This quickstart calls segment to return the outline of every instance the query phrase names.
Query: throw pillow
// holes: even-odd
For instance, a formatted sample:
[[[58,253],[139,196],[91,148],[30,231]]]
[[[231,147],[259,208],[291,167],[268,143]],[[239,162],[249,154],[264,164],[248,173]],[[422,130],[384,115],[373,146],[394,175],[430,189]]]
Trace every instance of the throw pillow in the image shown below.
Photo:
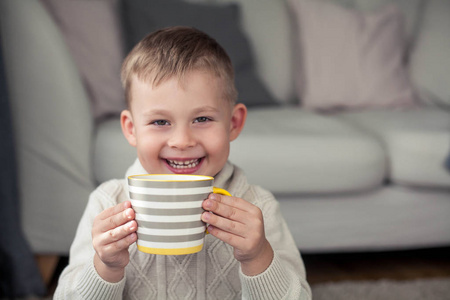
[[[304,107],[311,109],[357,109],[381,107],[406,107],[414,104],[413,92],[404,65],[404,36],[402,15],[395,6],[389,5],[374,13],[365,13],[322,1],[298,0],[288,0],[296,16],[299,33],[298,39],[302,57],[302,70],[298,70],[298,92]],[[305,82],[300,82],[301,77]]]
[[[377,10],[384,6],[388,4],[395,4],[400,10],[404,16],[405,20],[405,36],[407,41],[407,45],[413,44],[417,34],[417,30],[420,25],[421,17],[423,10],[423,5],[426,0],[325,0],[332,2],[351,8],[366,12]]]
[[[238,101],[250,106],[276,104],[266,88],[254,70],[253,55],[250,48],[249,42],[239,26],[239,7],[235,4],[224,5],[200,3],[190,3],[178,0],[135,0],[131,1],[122,1],[122,10],[126,43],[128,51],[146,35],[161,28],[172,26],[187,26],[194,27],[206,33],[217,40],[222,47],[226,50],[234,66],[236,87],[238,91]]]
[[[97,120],[113,115],[118,115],[126,107],[123,91],[120,80],[120,70],[122,61],[124,57],[120,25],[114,1],[89,1],[57,0],[41,0],[51,13],[62,32],[82,78],[91,101],[91,105],[94,116]]]

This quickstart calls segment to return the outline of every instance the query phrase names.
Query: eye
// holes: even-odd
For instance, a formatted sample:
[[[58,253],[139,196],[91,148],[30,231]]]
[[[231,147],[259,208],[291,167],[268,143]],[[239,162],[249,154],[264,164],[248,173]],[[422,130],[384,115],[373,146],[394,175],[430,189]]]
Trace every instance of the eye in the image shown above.
[[[151,124],[154,125],[159,126],[163,126],[170,125],[170,123],[166,120],[154,120],[156,121],[152,121]]]
[[[202,117],[204,116],[196,118],[194,122],[201,123],[209,121],[211,121],[211,119],[207,117]]]

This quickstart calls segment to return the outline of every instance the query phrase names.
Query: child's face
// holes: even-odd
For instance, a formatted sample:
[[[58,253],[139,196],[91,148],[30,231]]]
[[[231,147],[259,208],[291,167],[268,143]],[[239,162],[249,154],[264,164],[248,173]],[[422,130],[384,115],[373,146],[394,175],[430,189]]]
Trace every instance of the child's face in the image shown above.
[[[186,75],[185,84],[181,86],[174,76],[155,87],[134,77],[131,86],[131,98],[130,111],[122,112],[121,121],[124,134],[131,145],[136,147],[138,158],[147,172],[155,174],[160,173],[197,174],[215,176],[224,166],[228,158],[230,147],[229,143],[238,136],[245,122],[246,110],[244,104],[237,104],[234,108],[224,99],[220,80],[204,72],[192,71]]]

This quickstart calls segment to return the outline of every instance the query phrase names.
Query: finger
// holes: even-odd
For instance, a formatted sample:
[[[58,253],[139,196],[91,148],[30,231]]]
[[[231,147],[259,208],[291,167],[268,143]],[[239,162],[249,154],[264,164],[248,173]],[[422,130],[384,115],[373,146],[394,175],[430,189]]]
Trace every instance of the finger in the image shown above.
[[[249,212],[253,210],[255,206],[249,202],[237,197],[223,195],[212,193],[211,193],[208,198],[209,199],[222,203],[229,206],[234,207],[246,212]]]
[[[228,212],[228,216],[233,219],[243,223],[247,223],[252,220],[259,220],[263,223],[263,215],[261,209],[255,205],[243,199],[235,197],[229,196],[224,196],[215,194],[211,194],[207,200],[211,199],[219,204],[217,209],[222,209],[222,211],[227,211],[226,205],[229,207]],[[226,217],[227,215],[223,215]],[[207,203],[204,204],[208,205]]]
[[[245,237],[246,233],[246,226],[243,224],[239,222],[228,219],[210,212],[204,212],[202,215],[202,220],[210,225],[208,228],[208,232],[211,226],[212,229],[214,227],[240,237]]]
[[[209,225],[211,226],[208,226],[208,232],[212,235],[226,243],[236,249],[240,247],[245,241],[246,240],[242,237],[223,230],[213,225]]]
[[[101,260],[105,262],[106,263],[111,262],[109,263],[114,262],[117,256],[118,255],[123,251],[127,251],[130,245],[137,241],[137,234],[134,232],[130,234],[121,239],[111,243],[104,245],[96,250]]]
[[[109,240],[112,242],[120,240],[124,238],[137,230],[137,225],[136,221],[133,220],[121,226],[115,228],[109,231],[108,230]]]
[[[135,213],[133,209],[131,208],[127,208],[124,210],[120,211],[116,214],[111,216],[108,218],[101,221],[100,222],[98,229],[102,232],[106,232],[123,225],[124,224],[134,219],[135,217]]]
[[[103,211],[97,216],[99,220],[105,220],[112,216],[113,216],[129,208],[131,208],[131,203],[130,201],[126,201],[122,203],[120,203],[112,207],[108,208]]]
[[[221,196],[215,195],[217,196],[212,196],[207,199],[203,202],[203,208],[208,211],[211,211],[218,215],[222,216],[228,219],[240,222],[245,219],[245,211],[241,210],[238,205],[235,204],[239,201],[233,200],[223,201],[223,198],[227,198],[227,196]],[[228,198],[233,198],[232,196]],[[233,199],[238,199],[237,197]]]
[[[136,232],[137,230],[137,225],[136,221],[133,220],[121,226],[112,229],[99,235],[96,242],[98,246],[104,246],[121,240],[125,238],[131,234]]]

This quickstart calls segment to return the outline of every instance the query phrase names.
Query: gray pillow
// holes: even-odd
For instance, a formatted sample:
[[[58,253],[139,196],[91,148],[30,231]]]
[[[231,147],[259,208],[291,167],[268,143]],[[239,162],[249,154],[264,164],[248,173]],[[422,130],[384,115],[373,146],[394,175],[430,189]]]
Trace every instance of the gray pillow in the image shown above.
[[[194,27],[206,33],[217,40],[220,45],[226,50],[234,66],[236,87],[238,91],[238,101],[250,106],[259,105],[276,105],[275,101],[254,70],[254,64],[249,42],[240,28],[240,13],[238,4],[228,4],[224,5],[197,3],[190,3],[177,0],[134,0],[132,1],[122,1],[122,7],[121,11],[123,22],[125,43],[128,51],[146,35],[161,28],[172,26],[187,26]]]

